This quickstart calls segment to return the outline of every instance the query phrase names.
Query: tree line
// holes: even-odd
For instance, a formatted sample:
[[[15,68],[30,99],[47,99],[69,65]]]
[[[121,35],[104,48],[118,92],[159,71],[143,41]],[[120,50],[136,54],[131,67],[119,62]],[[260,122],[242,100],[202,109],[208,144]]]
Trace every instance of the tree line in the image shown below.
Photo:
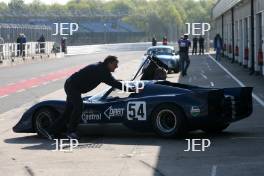
[[[150,35],[154,35],[158,36],[163,35],[171,35],[171,37],[178,36],[184,28],[186,22],[210,22],[212,8],[216,2],[216,0],[112,0],[108,1],[98,0],[70,0],[67,4],[63,5],[57,3],[49,5],[44,4],[39,0],[35,0],[31,3],[27,4],[22,0],[12,0],[7,4],[1,1],[0,6],[0,16],[12,15],[15,16],[25,16],[44,17],[55,16],[82,17],[105,16],[117,16],[122,21],[133,25]]]

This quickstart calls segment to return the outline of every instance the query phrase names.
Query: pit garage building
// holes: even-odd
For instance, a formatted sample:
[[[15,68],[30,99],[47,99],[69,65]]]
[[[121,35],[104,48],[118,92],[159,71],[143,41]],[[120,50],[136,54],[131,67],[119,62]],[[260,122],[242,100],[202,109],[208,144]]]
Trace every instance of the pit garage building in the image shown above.
[[[218,1],[212,10],[212,17],[213,35],[219,33],[223,40],[223,55],[228,58],[233,62],[237,62],[242,66],[249,69],[251,74],[255,73],[258,74],[264,75],[263,57],[264,45],[263,47],[264,31],[264,0],[218,0]]]

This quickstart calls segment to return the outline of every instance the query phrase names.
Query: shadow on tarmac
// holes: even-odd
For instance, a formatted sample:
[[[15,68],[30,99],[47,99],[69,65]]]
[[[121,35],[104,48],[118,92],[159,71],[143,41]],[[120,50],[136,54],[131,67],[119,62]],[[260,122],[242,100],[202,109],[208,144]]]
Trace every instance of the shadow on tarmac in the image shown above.
[[[187,144],[186,139],[203,139],[207,138],[211,140],[223,141],[238,137],[243,137],[252,136],[255,134],[243,132],[224,132],[217,134],[207,134],[200,131],[196,131],[190,132],[180,137],[168,139],[162,138],[158,136],[153,133],[141,133],[134,131],[128,129],[122,125],[114,125],[111,127],[108,125],[95,125],[91,128],[87,128],[81,127],[78,132],[81,138],[78,142],[81,144],[85,144],[91,147],[94,145],[116,144],[114,145],[137,145],[154,146],[165,147],[169,143],[182,148],[186,148]],[[40,137],[36,135],[29,135],[31,136],[18,137],[6,139],[5,138],[4,142],[10,144],[23,144],[28,145],[20,149],[27,150],[55,150],[56,146],[55,140],[51,141]]]

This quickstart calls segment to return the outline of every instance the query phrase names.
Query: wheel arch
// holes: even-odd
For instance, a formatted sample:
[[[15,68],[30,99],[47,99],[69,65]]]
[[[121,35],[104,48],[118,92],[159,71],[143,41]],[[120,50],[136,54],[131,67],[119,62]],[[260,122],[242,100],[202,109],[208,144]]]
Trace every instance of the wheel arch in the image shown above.
[[[43,109],[47,109],[53,112],[57,115],[58,115],[61,113],[56,109],[57,108],[51,105],[43,105],[45,106],[40,106],[36,107],[33,113],[32,114],[32,128],[34,132],[36,132],[35,121],[36,115],[39,111]]]
[[[183,107],[178,104],[174,102],[164,102],[160,103],[154,106],[152,110],[151,109],[150,118],[152,116],[156,108],[163,105],[171,105],[177,107],[179,110],[180,108],[181,113],[183,114],[186,121],[188,120]]]
[[[169,138],[174,137],[178,137],[188,131],[188,125],[186,115],[184,112],[183,107],[178,104],[174,102],[163,102],[158,104],[153,108],[149,118],[153,128],[155,132],[159,135],[163,137]],[[157,114],[156,113],[160,112],[162,110],[166,110],[166,106],[170,111],[172,107],[174,110],[173,112],[176,116],[177,120],[179,120],[179,125],[177,125],[179,127],[173,127],[173,130],[169,132],[165,132],[162,130],[157,126],[156,117]],[[176,114],[180,115],[178,119]],[[176,123],[178,124],[178,122]]]

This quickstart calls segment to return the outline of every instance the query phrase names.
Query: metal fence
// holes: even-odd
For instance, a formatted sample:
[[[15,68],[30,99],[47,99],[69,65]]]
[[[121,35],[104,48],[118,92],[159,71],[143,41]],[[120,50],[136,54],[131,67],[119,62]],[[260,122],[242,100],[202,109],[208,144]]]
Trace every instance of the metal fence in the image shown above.
[[[13,59],[16,57],[31,57],[40,55],[45,54],[52,54],[50,53],[54,52],[54,42],[31,42],[23,44],[14,43],[10,43],[0,44],[0,61],[9,59]]]
[[[28,42],[34,42],[36,41],[43,35],[47,41],[54,41],[52,37],[52,28],[49,26],[43,25],[39,25],[21,24],[14,24],[4,23],[0,23],[0,37],[2,37],[3,38],[5,43],[11,43],[16,42],[17,39],[20,33],[23,33],[26,37]]]

